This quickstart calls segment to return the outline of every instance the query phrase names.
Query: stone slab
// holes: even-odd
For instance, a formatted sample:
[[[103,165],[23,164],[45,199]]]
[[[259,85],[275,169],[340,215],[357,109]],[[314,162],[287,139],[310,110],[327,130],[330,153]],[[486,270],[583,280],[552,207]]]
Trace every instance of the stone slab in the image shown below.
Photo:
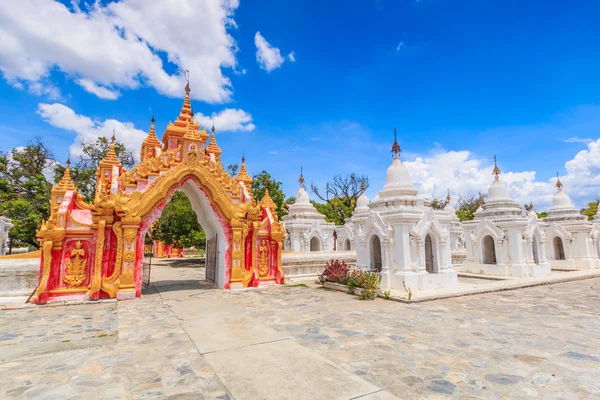
[[[309,400],[352,399],[378,392],[379,388],[357,376],[340,368],[330,361],[310,350],[290,340],[285,340],[206,354],[205,358],[217,375],[235,398],[239,400],[274,399],[305,399]]]
[[[197,349],[203,354],[230,349],[234,349],[245,346],[287,339],[287,336],[274,330],[261,323],[256,319],[245,315],[231,315],[211,318],[201,318],[183,322],[182,326],[194,343]]]
[[[200,298],[196,298],[175,302],[170,306],[175,315],[181,320],[188,320],[198,318],[213,318],[233,314],[238,310],[234,306],[222,299],[209,297],[204,297]]]
[[[363,396],[355,398],[355,400],[394,400],[399,399],[399,398],[392,394],[384,390],[373,393]]]

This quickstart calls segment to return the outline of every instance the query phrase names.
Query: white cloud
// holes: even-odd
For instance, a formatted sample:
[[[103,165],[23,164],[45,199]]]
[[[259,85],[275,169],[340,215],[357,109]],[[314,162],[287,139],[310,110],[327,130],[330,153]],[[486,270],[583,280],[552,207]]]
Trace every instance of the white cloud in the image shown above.
[[[47,122],[56,127],[77,133],[74,143],[70,146],[70,154],[75,157],[79,157],[83,155],[81,148],[82,143],[95,142],[97,138],[102,137],[110,138],[113,134],[113,129],[117,140],[133,151],[134,156],[138,158],[138,151],[147,133],[134,127],[133,123],[109,119],[102,121],[95,121],[88,117],[77,114],[70,108],[62,104],[58,103],[49,104],[41,103],[38,107],[37,113]]]
[[[404,43],[402,41],[400,42],[399,42],[396,48],[396,52],[398,52],[402,49],[401,48],[405,47]]]
[[[479,158],[469,151],[453,151],[437,150],[424,157],[418,157],[413,161],[403,162],[409,170],[413,182],[419,189],[419,194],[431,198],[444,198],[449,188],[454,202],[462,195],[475,195],[479,192],[486,193],[493,180],[492,172],[493,168],[493,161]],[[588,148],[579,152],[570,160],[565,163],[566,174],[561,176],[565,192],[573,199],[576,206],[583,207],[590,201],[595,201],[600,193],[600,139],[588,143]],[[508,186],[511,197],[520,205],[527,204],[531,198],[537,210],[547,210],[550,206],[556,191],[555,185],[556,181],[554,177],[545,182],[537,180],[536,171],[503,171],[501,159],[498,164],[502,171],[501,180]]]
[[[493,180],[493,162],[478,158],[469,151],[448,151],[438,150],[425,157],[417,157],[415,161],[405,161],[404,163],[409,170],[413,182],[419,189],[420,195],[432,198],[444,198],[449,188],[455,202],[462,195],[475,195],[479,192],[486,193]],[[512,198],[520,204],[528,203],[530,198],[540,206],[548,206],[551,202],[554,192],[553,185],[549,182],[536,182],[536,171],[527,171],[517,172],[503,171],[501,179],[508,187]]]
[[[200,113],[195,113],[194,118],[203,126],[212,128],[213,120],[216,132],[228,131],[253,131],[256,127],[252,122],[252,115],[240,109],[226,109],[218,113],[211,116],[206,116]]]
[[[223,73],[223,68],[235,69],[237,45],[227,30],[236,27],[233,14],[239,5],[238,0],[207,0],[199,2],[191,0],[167,0],[156,2],[141,0],[124,0],[103,5],[98,1],[81,9],[72,1],[73,12],[55,0],[5,0],[0,8],[0,71],[6,80],[15,87],[31,86],[49,80],[56,71],[61,71],[71,77],[86,90],[102,98],[111,99],[119,96],[118,89],[135,89],[141,86],[152,86],[160,93],[170,96],[181,96],[185,83],[183,71],[188,68],[191,72],[192,94],[194,98],[214,103],[225,102],[232,98],[231,81]],[[168,64],[164,64],[158,53],[165,54]],[[38,93],[47,94],[37,88]]]
[[[592,142],[594,140],[589,138],[570,137],[570,138],[565,139],[561,140],[566,143],[581,143],[588,144]]]
[[[285,62],[285,58],[281,54],[280,49],[271,45],[259,32],[256,32],[255,37],[255,43],[257,50],[256,55],[257,61],[260,67],[268,72],[270,72],[280,67]],[[294,52],[293,51],[288,55],[288,59],[292,62],[296,61]]]
[[[77,83],[90,93],[94,94],[99,97],[103,99],[116,100],[120,95],[119,91],[109,89],[98,85],[92,81],[88,79],[80,79]]]

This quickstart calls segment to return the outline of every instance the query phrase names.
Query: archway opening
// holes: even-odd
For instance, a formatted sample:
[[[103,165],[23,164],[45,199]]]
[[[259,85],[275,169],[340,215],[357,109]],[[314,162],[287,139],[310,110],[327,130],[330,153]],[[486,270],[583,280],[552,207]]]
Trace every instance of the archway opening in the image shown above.
[[[349,239],[346,239],[345,242],[344,249],[347,251],[351,250],[351,244]]]
[[[382,252],[380,240],[377,235],[373,235],[371,239],[371,264],[370,268],[373,270],[380,271],[382,270]]]
[[[310,250],[311,252],[320,251],[321,249],[320,242],[318,238],[316,237],[312,237],[310,241]]]
[[[488,235],[483,238],[483,264],[495,264],[497,263],[496,259],[496,255],[494,239],[489,235]]]
[[[434,273],[438,272],[437,258],[435,256],[435,247],[431,235],[427,233],[425,240],[425,261],[426,271],[429,273]]]
[[[194,278],[184,282],[187,286],[200,287],[201,280],[216,284],[220,287],[224,287],[226,280],[226,258],[227,244],[225,232],[228,226],[211,203],[208,195],[195,179],[191,178],[184,181],[183,185],[171,189],[165,200],[158,203],[153,211],[144,217],[140,226],[142,232],[151,232],[156,244],[159,239],[167,248],[163,250],[163,255],[170,257],[173,261],[161,263],[168,268],[173,268],[169,273],[180,271],[184,268],[199,268],[198,273],[190,273]],[[142,280],[151,281],[155,284],[172,282],[172,277],[157,274],[156,268],[152,268],[153,279],[143,276],[147,269],[142,267]],[[195,248],[196,257],[183,259],[183,252],[185,248]],[[155,265],[160,263],[156,260]]]
[[[539,249],[538,240],[536,236],[534,235],[532,242],[532,248],[533,260],[535,264],[539,264]]]
[[[555,260],[564,260],[566,259],[565,255],[564,246],[562,239],[560,237],[556,236],[553,241],[554,247],[554,256]]]

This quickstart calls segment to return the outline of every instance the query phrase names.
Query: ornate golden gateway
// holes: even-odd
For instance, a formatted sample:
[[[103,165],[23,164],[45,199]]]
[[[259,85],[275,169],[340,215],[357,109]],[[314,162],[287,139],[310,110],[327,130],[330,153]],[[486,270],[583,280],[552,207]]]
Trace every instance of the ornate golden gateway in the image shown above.
[[[194,119],[191,107],[188,83],[182,108],[175,122],[169,123],[161,141],[156,137],[153,117],[149,134],[141,146],[141,162],[129,171],[123,168],[116,155],[113,139],[106,157],[101,161],[96,173],[97,183],[93,204],[86,203],[73,184],[70,175],[70,164],[68,160],[63,179],[52,189],[50,218],[43,222],[37,233],[42,249],[39,284],[32,302],[41,303],[59,299],[133,298],[141,296],[141,281],[144,238],[147,231],[178,188],[193,188],[205,214],[210,216],[215,231],[220,235],[218,283],[222,288],[257,286],[266,281],[283,283],[284,278],[281,269],[281,254],[284,231],[267,188],[261,203],[257,203],[252,194],[251,186],[252,180],[247,173],[243,157],[239,174],[234,178],[226,172],[220,160],[222,151],[217,144],[213,127],[210,135]]]

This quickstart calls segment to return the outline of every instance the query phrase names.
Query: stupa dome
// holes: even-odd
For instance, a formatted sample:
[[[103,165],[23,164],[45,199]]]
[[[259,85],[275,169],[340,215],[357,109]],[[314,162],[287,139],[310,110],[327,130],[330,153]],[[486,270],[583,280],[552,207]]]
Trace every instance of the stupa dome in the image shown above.
[[[388,169],[386,175],[386,186],[412,186],[409,173],[407,168],[403,165],[399,159],[394,159],[394,160]]]
[[[357,208],[365,208],[369,206],[370,201],[366,194],[364,193],[362,194],[361,194],[357,200],[356,207]]]
[[[487,201],[489,202],[494,201],[511,200],[507,186],[497,178],[493,183],[488,190]]]
[[[300,187],[296,195],[296,201],[294,201],[298,204],[310,204],[310,199],[309,195],[306,190],[302,187]]]
[[[557,192],[552,201],[552,208],[573,208],[573,206],[572,202],[570,198],[566,193],[561,190]]]

